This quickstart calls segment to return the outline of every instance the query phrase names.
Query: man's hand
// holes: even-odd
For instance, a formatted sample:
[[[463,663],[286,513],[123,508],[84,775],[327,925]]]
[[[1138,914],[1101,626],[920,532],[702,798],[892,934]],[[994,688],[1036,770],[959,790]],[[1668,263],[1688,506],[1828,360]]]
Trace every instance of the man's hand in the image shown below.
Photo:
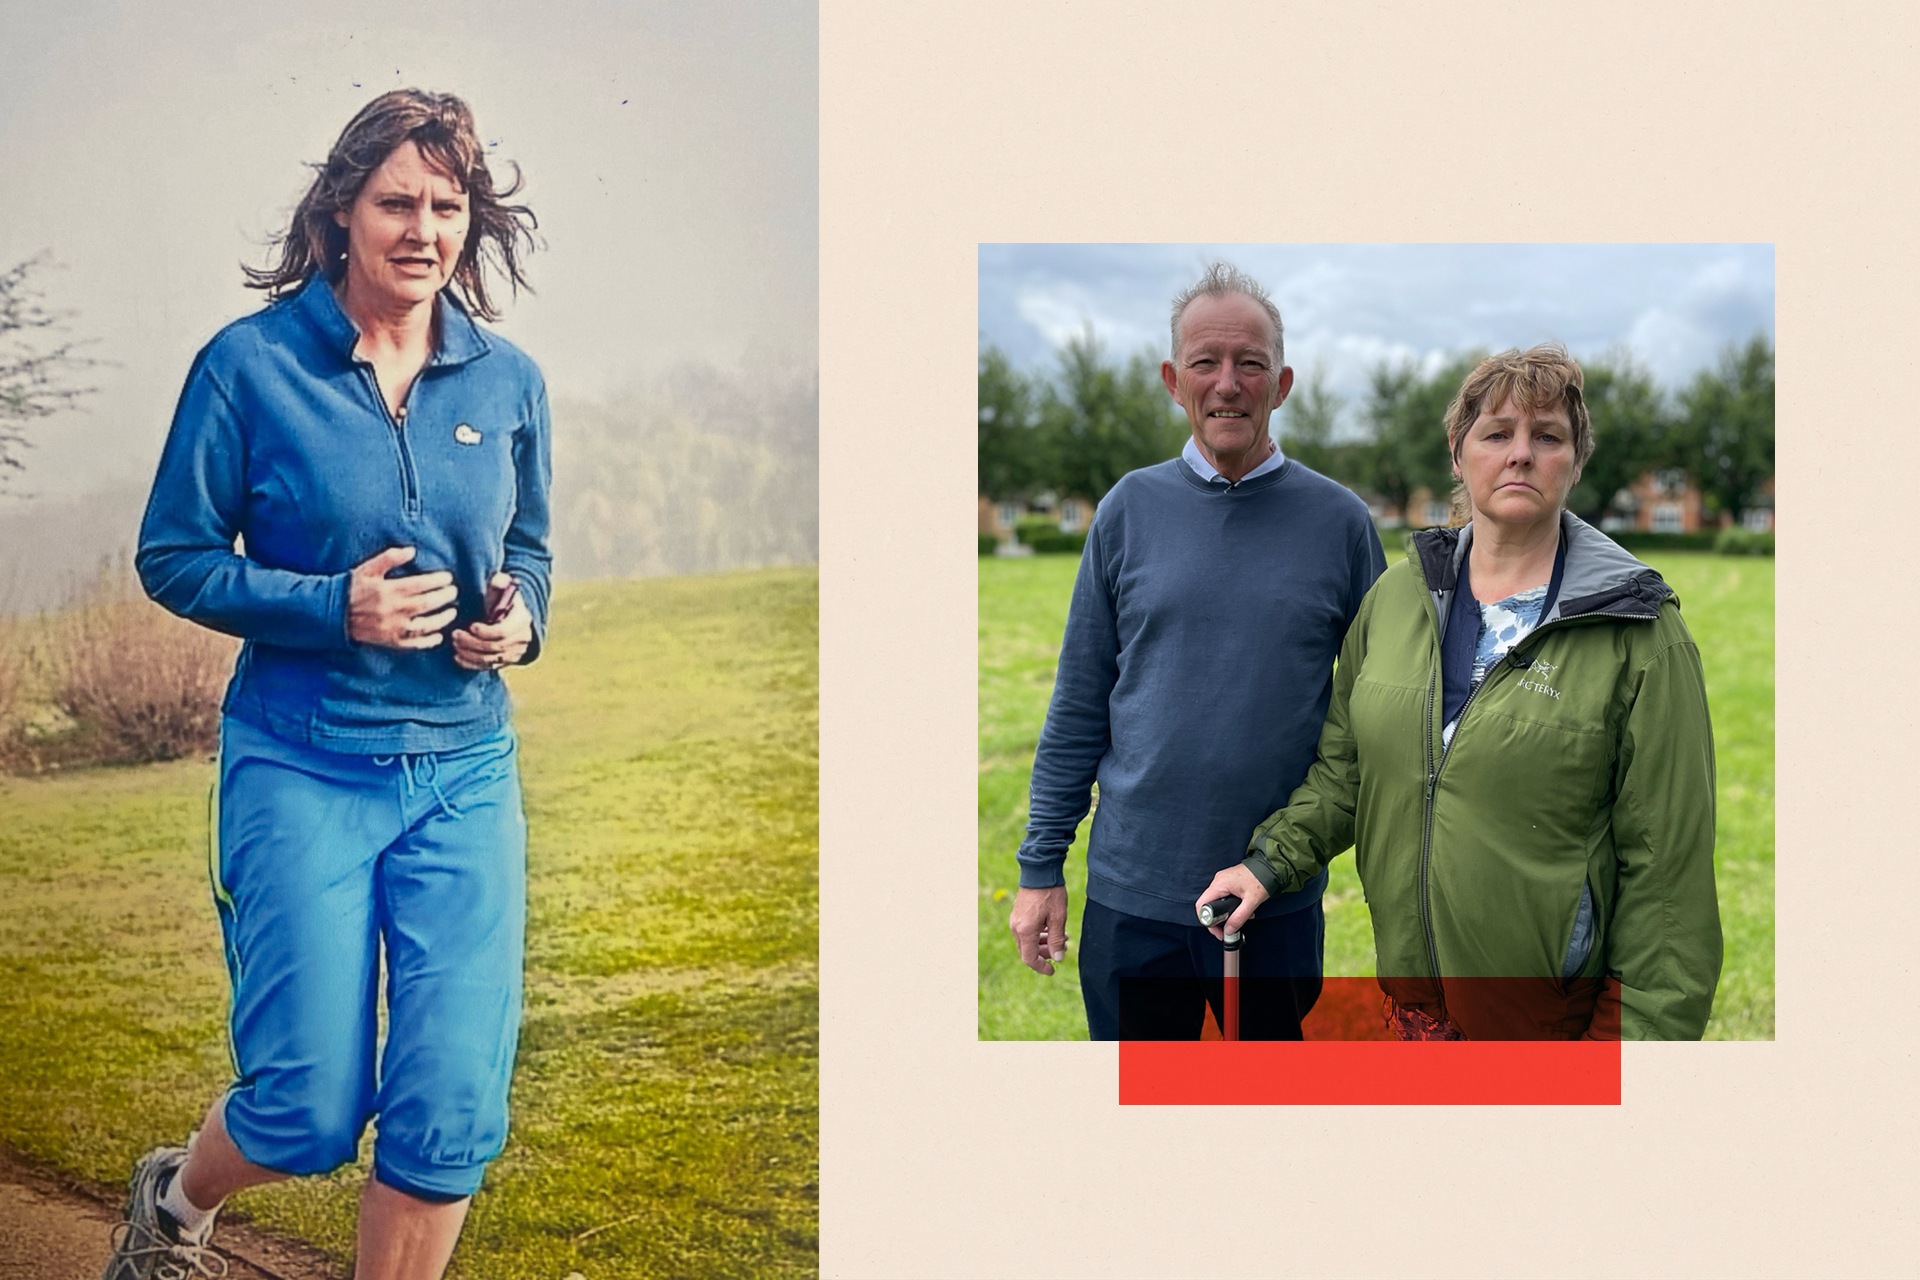
[[[455,661],[459,666],[472,670],[496,669],[518,662],[524,655],[532,640],[532,618],[523,593],[517,595],[507,616],[498,623],[476,622],[469,627],[452,633]],[[489,585],[496,588],[505,587],[508,575],[496,572]]]
[[[1239,896],[1241,903],[1230,915],[1224,925],[1210,926],[1209,931],[1217,938],[1224,938],[1224,932],[1239,932],[1256,910],[1270,895],[1255,875],[1242,864],[1235,864],[1217,873],[1210,885],[1195,902],[1196,920],[1198,909],[1201,905],[1227,895]]]
[[[457,591],[450,572],[440,571],[397,578],[386,577],[390,571],[413,560],[416,553],[413,547],[390,547],[356,566],[350,575],[348,633],[352,641],[396,649],[430,649],[443,643],[442,630],[454,619]]]
[[[1018,888],[1008,924],[1018,943],[1022,962],[1044,976],[1052,976],[1055,963],[1064,960],[1067,948],[1066,924],[1068,904],[1067,889],[1062,886],[1041,889]]]

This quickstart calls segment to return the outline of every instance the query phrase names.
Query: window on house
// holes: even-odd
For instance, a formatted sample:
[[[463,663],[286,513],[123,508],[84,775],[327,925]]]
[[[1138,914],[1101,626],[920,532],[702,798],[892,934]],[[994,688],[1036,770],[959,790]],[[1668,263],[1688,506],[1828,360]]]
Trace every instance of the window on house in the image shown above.
[[[1076,499],[1066,499],[1061,502],[1059,509],[1059,524],[1062,531],[1070,533],[1079,531],[1084,526],[1085,516],[1084,504]]]
[[[1673,503],[1663,503],[1655,505],[1652,512],[1651,531],[1658,533],[1679,533],[1684,531],[1684,520],[1681,506]]]
[[[1002,502],[998,508],[999,526],[1004,530],[1010,530],[1014,528],[1021,513],[1019,504],[1011,502]]]
[[[1743,513],[1743,524],[1747,530],[1761,533],[1770,531],[1773,526],[1773,511],[1769,508],[1750,508]]]
[[[1451,518],[1451,505],[1446,501],[1432,500],[1425,504],[1423,510],[1423,521],[1430,526],[1439,526],[1448,524]]]

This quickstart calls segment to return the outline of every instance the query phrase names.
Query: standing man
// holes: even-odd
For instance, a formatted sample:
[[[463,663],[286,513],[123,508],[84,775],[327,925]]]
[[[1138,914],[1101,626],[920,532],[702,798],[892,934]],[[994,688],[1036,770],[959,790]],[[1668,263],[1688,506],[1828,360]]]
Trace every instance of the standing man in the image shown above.
[[[1053,695],[1032,773],[1029,825],[1020,850],[1021,884],[1009,922],[1025,963],[1046,976],[1066,953],[1064,859],[1098,782],[1078,966],[1093,1039],[1195,1039],[1223,969],[1219,944],[1195,920],[1193,902],[1220,869],[1240,863],[1251,831],[1305,779],[1328,707],[1334,658],[1365,594],[1385,565],[1366,505],[1344,487],[1286,459],[1269,433],[1269,417],[1291,390],[1280,315],[1261,285],[1229,264],[1217,263],[1172,302],[1172,359],[1162,364],[1163,381],[1192,424],[1182,457],[1129,473],[1101,500],[1079,565]],[[1298,890],[1269,899],[1246,926],[1240,1025],[1246,1039],[1295,1039],[1321,988],[1324,872]]]

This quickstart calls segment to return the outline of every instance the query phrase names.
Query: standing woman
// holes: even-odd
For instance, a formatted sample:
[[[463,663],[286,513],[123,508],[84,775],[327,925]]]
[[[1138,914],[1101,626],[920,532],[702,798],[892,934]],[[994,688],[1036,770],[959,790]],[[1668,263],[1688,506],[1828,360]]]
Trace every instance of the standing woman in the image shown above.
[[[161,1147],[138,1162],[107,1280],[212,1274],[221,1262],[207,1247],[214,1213],[229,1194],[258,1183],[327,1172],[353,1159],[365,1125],[378,1119],[373,1172],[361,1199],[356,1277],[440,1277],[487,1163],[501,1151],[520,1014],[525,912],[525,827],[503,667],[535,658],[547,619],[549,431],[545,386],[532,360],[472,319],[495,319],[486,273],[495,268],[517,293],[534,217],[495,188],[468,106],[454,96],[401,89],[378,97],[349,122],[297,208],[272,269],[247,273],[273,304],[224,328],[195,358],[173,421],[141,530],[137,565],[148,594],[173,612],[246,640],[225,698],[210,870],[232,987],[230,1038],[236,1078],[185,1148]],[[389,1032],[375,1062],[382,958]]]
[[[1699,1039],[1708,1020],[1723,954],[1714,876],[1714,757],[1703,670],[1676,596],[1657,573],[1564,508],[1593,444],[1580,366],[1556,345],[1491,356],[1470,373],[1444,418],[1449,447],[1471,516],[1468,525],[1414,534],[1411,554],[1380,577],[1346,635],[1315,763],[1286,806],[1255,829],[1245,862],[1221,872],[1200,900],[1242,894],[1231,928],[1270,894],[1298,886],[1351,844],[1373,922],[1379,978],[1392,1027],[1400,1039]]]

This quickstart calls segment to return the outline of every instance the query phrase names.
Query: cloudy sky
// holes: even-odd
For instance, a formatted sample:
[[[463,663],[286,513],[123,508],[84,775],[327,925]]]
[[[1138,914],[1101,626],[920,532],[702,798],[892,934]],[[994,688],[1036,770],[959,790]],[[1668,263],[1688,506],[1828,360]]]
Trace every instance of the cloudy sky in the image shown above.
[[[814,5],[803,0],[566,0],[425,7],[347,0],[266,5],[192,0],[162,6],[79,0],[58,4],[0,1],[0,163],[8,204],[0,226],[0,268],[46,251],[60,266],[43,277],[50,304],[73,312],[72,334],[96,340],[98,394],[85,412],[47,421],[19,486],[48,499],[148,479],[191,356],[223,323],[260,306],[261,295],[241,288],[240,261],[257,264],[336,135],[355,111],[379,92],[402,85],[453,91],[467,98],[496,157],[520,162],[546,247],[528,265],[537,293],[510,304],[500,329],[542,364],[555,397],[597,398],[686,360],[812,365],[817,347],[817,35]]]
[[[1215,258],[1226,258],[1267,285],[1284,316],[1287,360],[1302,377],[1315,370],[1351,401],[1363,396],[1367,371],[1381,360],[1422,362],[1431,368],[1453,352],[1475,347],[1498,349],[1558,338],[1580,357],[1622,347],[1670,388],[1681,384],[1731,342],[1774,331],[1774,257],[1772,245],[981,245],[979,319],[982,343],[994,343],[1027,368],[1050,365],[1055,347],[1088,326],[1117,354],[1152,347],[1157,359],[1167,352],[1169,299]]]

